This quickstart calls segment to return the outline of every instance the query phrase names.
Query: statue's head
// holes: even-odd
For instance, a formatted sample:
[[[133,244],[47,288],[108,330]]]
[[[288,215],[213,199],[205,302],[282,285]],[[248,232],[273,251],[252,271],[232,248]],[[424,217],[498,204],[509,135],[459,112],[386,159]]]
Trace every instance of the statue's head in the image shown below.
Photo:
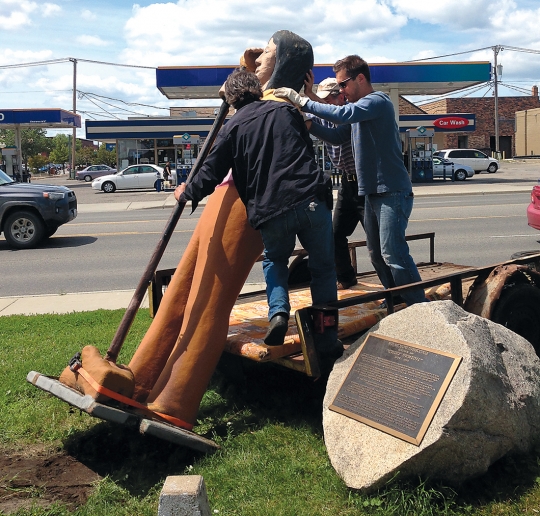
[[[274,33],[264,51],[255,61],[257,67],[255,72],[263,86],[263,90],[284,87],[290,87],[299,92],[303,86],[306,74],[313,66],[314,62],[313,51],[310,43],[299,36],[287,30],[282,30]]]

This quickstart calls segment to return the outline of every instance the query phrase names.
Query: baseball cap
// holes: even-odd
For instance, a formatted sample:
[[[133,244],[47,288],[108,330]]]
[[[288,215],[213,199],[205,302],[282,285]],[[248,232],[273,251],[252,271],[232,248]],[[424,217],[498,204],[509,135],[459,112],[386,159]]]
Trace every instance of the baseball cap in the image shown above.
[[[329,77],[320,82],[318,86],[316,94],[319,98],[324,99],[331,93],[339,93],[340,89],[336,79]]]

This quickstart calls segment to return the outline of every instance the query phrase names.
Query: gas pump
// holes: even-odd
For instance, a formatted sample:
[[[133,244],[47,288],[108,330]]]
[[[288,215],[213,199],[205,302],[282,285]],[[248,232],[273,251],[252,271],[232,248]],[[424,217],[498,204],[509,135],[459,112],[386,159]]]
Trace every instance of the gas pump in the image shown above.
[[[20,176],[18,163],[17,148],[2,148],[2,155],[4,156],[6,165],[6,174],[13,178],[16,181],[20,181],[21,177]]]
[[[198,135],[191,135],[186,132],[183,136],[173,136],[173,143],[175,147],[175,160],[177,180],[178,184],[185,182],[198,155],[198,149],[200,138]]]
[[[415,129],[408,129],[406,132],[407,136],[408,160],[408,171],[412,182],[429,182],[433,181],[433,165],[432,154],[434,130],[428,130],[422,126]]]

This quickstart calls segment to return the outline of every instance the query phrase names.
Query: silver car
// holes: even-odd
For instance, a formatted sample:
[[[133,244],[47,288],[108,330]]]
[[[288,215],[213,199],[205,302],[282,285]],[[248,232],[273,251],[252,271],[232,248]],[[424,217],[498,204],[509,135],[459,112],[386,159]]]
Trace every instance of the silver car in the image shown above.
[[[465,181],[469,177],[473,177],[475,173],[474,169],[467,165],[455,163],[450,160],[441,158],[434,156],[433,159],[433,178],[441,178],[445,177],[448,179],[452,179],[452,168],[454,171],[454,177],[455,181]]]
[[[75,176],[77,180],[83,180],[86,182],[90,182],[95,179],[102,176],[116,173],[116,169],[103,164],[99,165],[92,165],[87,167],[80,171],[77,171]]]

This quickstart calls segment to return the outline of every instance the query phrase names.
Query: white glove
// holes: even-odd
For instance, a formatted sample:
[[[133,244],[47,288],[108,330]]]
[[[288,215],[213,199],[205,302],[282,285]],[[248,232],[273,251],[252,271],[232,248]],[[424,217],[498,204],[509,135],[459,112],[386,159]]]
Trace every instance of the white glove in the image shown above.
[[[282,87],[275,89],[273,93],[275,97],[288,99],[295,105],[301,108],[308,102],[309,98],[299,95],[296,91],[291,88]]]

